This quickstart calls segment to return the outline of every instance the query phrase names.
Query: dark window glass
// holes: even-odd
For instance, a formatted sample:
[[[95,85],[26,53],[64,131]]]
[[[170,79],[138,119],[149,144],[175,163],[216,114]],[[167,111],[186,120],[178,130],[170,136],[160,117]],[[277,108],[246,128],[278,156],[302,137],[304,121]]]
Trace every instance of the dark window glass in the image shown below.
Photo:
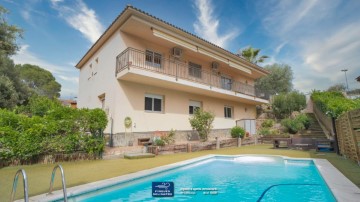
[[[194,112],[194,107],[193,106],[189,106],[189,114],[193,114]]]
[[[232,118],[232,112],[231,108],[226,109],[228,110],[228,118]]]
[[[145,97],[145,110],[146,110],[152,111],[152,107],[153,103],[152,105],[153,99],[149,97]]]
[[[224,114],[225,118],[232,118],[232,108],[230,107],[224,107]]]
[[[162,100],[160,99],[154,98],[154,111],[159,111],[160,113],[161,109],[161,104]]]
[[[146,62],[151,63],[153,62],[153,52],[147,50],[146,53]]]

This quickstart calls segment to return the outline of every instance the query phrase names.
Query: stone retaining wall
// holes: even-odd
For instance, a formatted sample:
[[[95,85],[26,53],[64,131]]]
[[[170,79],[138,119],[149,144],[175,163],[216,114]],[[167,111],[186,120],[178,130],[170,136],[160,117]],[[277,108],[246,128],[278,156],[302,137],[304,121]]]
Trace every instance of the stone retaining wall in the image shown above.
[[[124,146],[138,146],[138,139],[141,138],[149,138],[151,139],[156,136],[160,133],[167,133],[170,131],[154,131],[152,132],[145,132],[121,133],[113,134],[112,143],[113,141],[113,147]],[[192,130],[183,130],[181,131],[176,131],[175,134],[175,142],[186,142],[197,141],[200,139],[196,131]],[[226,139],[231,138],[230,131],[232,129],[213,129],[210,133],[208,137],[208,140],[213,140],[217,137],[220,139]],[[106,138],[109,142],[107,143],[109,146],[110,139],[109,134],[105,134]]]

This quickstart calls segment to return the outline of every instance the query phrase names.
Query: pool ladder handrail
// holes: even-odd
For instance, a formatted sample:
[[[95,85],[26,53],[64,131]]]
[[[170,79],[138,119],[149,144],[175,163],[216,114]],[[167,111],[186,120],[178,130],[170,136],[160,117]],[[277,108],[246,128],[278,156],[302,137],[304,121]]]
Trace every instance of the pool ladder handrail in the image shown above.
[[[61,165],[59,164],[55,166],[52,172],[51,180],[50,182],[50,186],[49,190],[48,195],[52,194],[54,181],[55,175],[57,168],[59,168],[61,173],[62,182],[62,186],[64,198],[64,202],[67,202],[67,198],[66,185],[64,171]]]
[[[28,193],[28,189],[27,176],[25,170],[21,169],[19,169],[16,173],[14,178],[12,190],[11,195],[10,202],[14,201],[14,199],[17,187],[18,179],[19,174],[21,173],[23,177],[24,196],[24,201],[27,202],[29,201]]]

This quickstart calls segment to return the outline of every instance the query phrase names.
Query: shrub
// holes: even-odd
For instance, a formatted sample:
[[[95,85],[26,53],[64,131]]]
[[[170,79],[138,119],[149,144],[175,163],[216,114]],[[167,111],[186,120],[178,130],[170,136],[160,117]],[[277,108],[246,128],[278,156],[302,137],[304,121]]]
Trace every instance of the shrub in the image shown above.
[[[212,124],[214,120],[214,116],[212,113],[204,111],[201,109],[197,109],[199,110],[195,110],[194,114],[189,120],[191,127],[197,131],[201,139],[206,141],[208,137],[208,133],[209,134],[212,127]]]
[[[356,109],[360,108],[360,99],[353,100],[349,99],[348,99],[340,92],[327,92],[313,91],[311,95],[311,97],[314,103],[323,113],[328,115],[330,117],[336,118],[338,117],[345,112],[355,109]]]
[[[305,95],[296,91],[292,91],[294,92],[287,93],[283,93],[276,96],[275,95],[271,104],[273,109],[274,115],[278,118],[284,118],[288,117],[295,111],[300,111],[305,108],[306,104],[306,100]]]
[[[308,129],[313,122],[313,120],[305,114],[300,114],[294,118],[298,120],[304,125],[305,130],[306,129]]]
[[[288,118],[283,120],[282,120],[281,124],[285,127],[286,131],[290,133],[291,134],[295,134],[299,131],[305,128],[303,122],[302,124],[301,120],[295,119],[297,118],[293,119]]]
[[[245,134],[245,130],[243,128],[236,126],[234,126],[231,130],[231,136],[234,138],[243,138]]]
[[[176,130],[172,129],[169,131],[170,132],[166,134],[161,136],[161,140],[163,140],[165,144],[173,144],[175,142],[175,138]]]
[[[88,109],[74,109],[58,105],[58,102],[47,98],[35,97],[28,105],[17,108],[14,112],[0,109],[0,162],[4,164],[14,161],[21,162],[30,160],[42,154],[69,153],[77,151],[84,151],[90,154],[98,154],[103,151],[105,144],[102,132],[107,124],[107,118],[105,112],[99,109],[90,110]],[[39,103],[39,106],[34,106],[34,103]],[[90,131],[90,136],[86,133]]]
[[[160,139],[155,139],[154,145],[155,144],[157,146],[165,146],[165,144],[164,140]]]
[[[269,128],[263,127],[258,130],[258,135],[266,136],[271,134],[271,132]]]
[[[268,119],[264,120],[264,122],[260,125],[264,128],[269,128],[273,127],[274,123],[275,122],[271,119]]]

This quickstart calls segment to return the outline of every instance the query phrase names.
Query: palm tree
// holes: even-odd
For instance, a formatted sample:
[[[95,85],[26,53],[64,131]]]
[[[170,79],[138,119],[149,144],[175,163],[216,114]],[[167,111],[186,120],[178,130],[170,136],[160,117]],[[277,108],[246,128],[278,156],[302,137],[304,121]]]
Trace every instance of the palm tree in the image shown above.
[[[239,52],[238,56],[240,56],[247,60],[247,61],[251,62],[255,64],[259,63],[263,63],[265,59],[269,58],[269,57],[265,55],[261,56],[258,55],[261,50],[259,49],[254,48],[250,46],[246,48],[245,48]]]

